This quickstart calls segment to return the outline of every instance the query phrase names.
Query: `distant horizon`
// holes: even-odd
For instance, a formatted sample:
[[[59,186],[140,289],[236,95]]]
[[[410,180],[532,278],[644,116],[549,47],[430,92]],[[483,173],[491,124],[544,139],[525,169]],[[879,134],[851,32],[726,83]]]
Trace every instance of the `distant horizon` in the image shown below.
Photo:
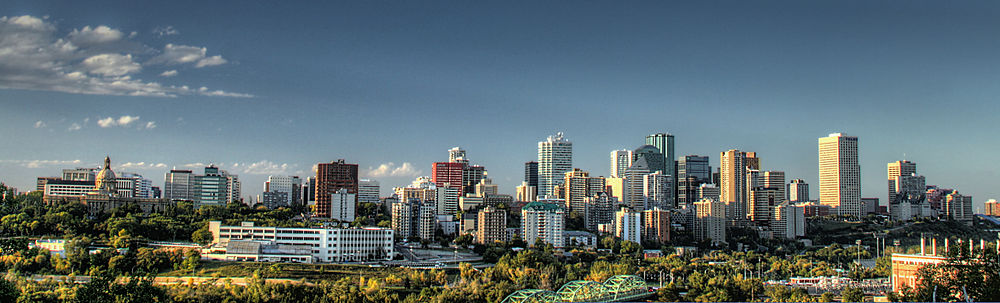
[[[787,180],[802,179],[811,184],[810,197],[818,197],[817,138],[838,132],[859,137],[863,197],[876,197],[887,204],[886,164],[905,158],[916,163],[926,182],[973,196],[977,212],[989,198],[1000,198],[1000,163],[981,157],[1000,148],[995,121],[1000,115],[1000,37],[989,29],[1000,28],[1000,2],[765,1],[586,3],[517,2],[491,3],[428,1],[413,3],[373,2],[334,2],[300,5],[241,3],[236,14],[232,5],[186,1],[140,4],[121,1],[74,2],[13,0],[0,3],[0,138],[0,180],[23,190],[32,188],[36,177],[58,174],[63,168],[96,165],[108,154],[117,168],[144,175],[159,187],[170,167],[196,169],[211,162],[240,176],[246,198],[259,194],[269,174],[309,176],[314,164],[343,158],[359,165],[363,176],[380,181],[383,194],[431,172],[431,162],[446,161],[448,148],[462,146],[473,164],[484,165],[502,192],[512,193],[522,179],[524,162],[537,160],[537,142],[561,130],[574,145],[574,166],[607,177],[611,150],[637,148],[648,134],[663,132],[675,135],[675,156],[702,155],[718,168],[718,153],[732,148],[759,153],[765,170],[785,171]]]

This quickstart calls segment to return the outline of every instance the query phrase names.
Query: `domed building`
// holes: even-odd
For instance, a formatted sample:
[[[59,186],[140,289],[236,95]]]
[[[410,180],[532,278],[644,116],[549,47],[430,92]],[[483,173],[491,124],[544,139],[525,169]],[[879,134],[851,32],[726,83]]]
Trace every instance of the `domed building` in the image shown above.
[[[104,168],[99,171],[95,179],[95,187],[91,194],[113,196],[117,196],[117,179],[115,174],[110,167],[110,157],[106,156],[104,163]]]
[[[43,201],[50,205],[61,203],[67,203],[78,202],[87,206],[89,215],[93,216],[102,213],[111,211],[117,208],[133,205],[137,206],[145,213],[156,213],[164,211],[174,203],[170,199],[150,198],[139,198],[120,195],[118,191],[118,180],[116,175],[111,168],[110,161],[110,157],[106,157],[104,161],[104,167],[96,175],[93,189],[84,195],[80,196],[43,196]]]

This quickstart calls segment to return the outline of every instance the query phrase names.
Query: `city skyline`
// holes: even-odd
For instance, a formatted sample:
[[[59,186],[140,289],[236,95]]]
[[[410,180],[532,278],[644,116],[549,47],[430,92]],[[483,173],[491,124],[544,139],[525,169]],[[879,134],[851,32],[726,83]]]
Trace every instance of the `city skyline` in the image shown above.
[[[137,90],[97,90],[95,86],[44,86],[39,82],[16,82],[12,75],[41,71],[28,60],[0,55],[0,138],[7,147],[0,152],[1,181],[24,190],[33,189],[34,177],[58,175],[63,168],[97,167],[106,155],[113,157],[116,171],[140,173],[160,187],[169,168],[200,170],[211,162],[241,177],[245,197],[256,196],[268,175],[314,176],[312,165],[343,159],[360,165],[361,177],[380,180],[384,194],[431,172],[431,163],[445,161],[448,148],[462,146],[473,163],[485,166],[503,193],[512,194],[522,180],[524,162],[537,160],[537,142],[560,131],[573,143],[573,166],[597,176],[608,176],[608,154],[614,150],[639,148],[647,135],[663,132],[675,135],[675,156],[709,155],[712,167],[719,167],[718,153],[731,149],[759,153],[765,170],[785,171],[787,180],[805,179],[813,199],[819,198],[816,139],[837,132],[859,137],[862,197],[877,197],[885,205],[885,164],[905,159],[917,163],[928,184],[957,189],[973,198],[977,210],[985,200],[1000,196],[995,186],[1000,164],[964,161],[998,148],[991,122],[1000,112],[992,97],[1000,94],[995,82],[1000,41],[979,29],[1000,26],[993,16],[998,4],[917,2],[903,8],[887,3],[852,3],[836,9],[842,14],[827,14],[830,5],[783,2],[760,5],[734,3],[724,8],[698,4],[577,5],[570,16],[554,16],[562,7],[534,3],[526,10],[487,5],[449,10],[444,3],[425,3],[414,8],[375,3],[323,6],[310,11],[249,5],[243,17],[219,16],[225,7],[210,7],[203,13],[188,15],[181,5],[152,4],[147,7],[14,1],[0,4],[4,37],[29,24],[45,34],[34,41],[48,46],[63,38],[90,52],[65,68],[78,69],[95,81],[120,77],[177,88],[138,92],[171,94],[175,97],[127,96]],[[97,45],[113,38],[117,45]],[[431,130],[450,129],[447,136]]]

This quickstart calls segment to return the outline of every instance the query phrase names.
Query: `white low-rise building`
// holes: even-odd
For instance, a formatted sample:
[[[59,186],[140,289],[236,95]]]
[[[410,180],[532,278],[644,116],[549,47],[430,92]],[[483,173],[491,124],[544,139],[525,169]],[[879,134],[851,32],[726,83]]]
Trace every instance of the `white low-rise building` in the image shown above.
[[[220,221],[211,221],[208,226],[213,235],[213,244],[225,244],[230,241],[243,240],[266,242],[278,245],[304,245],[309,247],[313,259],[307,262],[345,262],[391,260],[395,254],[393,244],[393,230],[386,228],[340,228],[318,227],[304,227],[290,228],[254,226],[254,222],[244,222],[239,226],[222,226]]]

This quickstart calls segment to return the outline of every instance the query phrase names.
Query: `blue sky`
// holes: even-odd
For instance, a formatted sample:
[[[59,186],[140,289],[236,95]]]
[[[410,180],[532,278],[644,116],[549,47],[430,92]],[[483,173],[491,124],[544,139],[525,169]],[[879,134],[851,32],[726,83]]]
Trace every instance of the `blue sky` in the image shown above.
[[[836,131],[860,137],[864,197],[886,198],[886,163],[904,158],[915,161],[929,182],[973,195],[978,208],[985,199],[1000,197],[997,183],[1000,164],[986,159],[998,149],[996,120],[1000,115],[1000,4],[993,1],[827,1],[568,2],[398,2],[368,1],[309,4],[172,1],[167,3],[3,1],[0,10],[0,120],[0,181],[29,189],[37,176],[58,175],[61,168],[98,165],[107,153],[121,169],[144,174],[160,185],[167,169],[214,162],[241,176],[246,194],[257,194],[268,173],[308,175],[313,164],[342,158],[361,165],[366,175],[382,181],[384,193],[430,171],[431,162],[447,160],[447,148],[462,145],[474,163],[485,165],[502,190],[511,193],[522,177],[522,163],[536,158],[536,143],[558,130],[574,143],[574,166],[607,176],[610,150],[637,147],[648,133],[669,132],[676,136],[677,155],[708,154],[716,166],[719,152],[732,148],[759,152],[765,169],[786,171],[789,178],[804,178],[817,194],[817,138]]]

